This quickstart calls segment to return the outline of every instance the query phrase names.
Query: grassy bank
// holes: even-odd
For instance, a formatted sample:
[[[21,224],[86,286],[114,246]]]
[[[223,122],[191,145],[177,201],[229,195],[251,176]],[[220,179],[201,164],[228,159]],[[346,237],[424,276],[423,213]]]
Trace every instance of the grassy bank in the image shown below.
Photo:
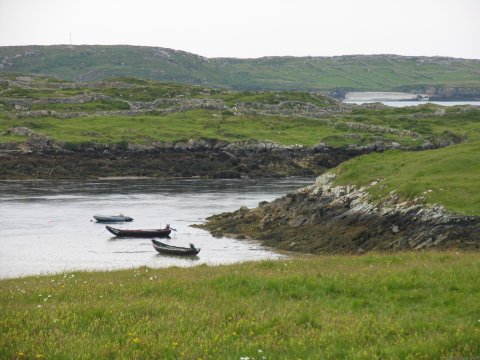
[[[13,126],[26,126],[38,133],[49,136],[56,140],[78,144],[89,142],[112,144],[119,143],[123,141],[140,144],[148,144],[154,141],[186,141],[190,139],[207,138],[213,138],[232,142],[253,139],[275,141],[284,144],[296,144],[313,145],[318,143],[325,137],[340,136],[349,132],[344,129],[337,129],[321,121],[309,119],[297,119],[268,116],[223,116],[219,113],[206,110],[193,110],[188,112],[175,113],[162,116],[99,116],[78,118],[63,120],[53,118],[27,119],[0,119],[0,127],[6,130]],[[400,136],[393,136],[393,140],[404,141]],[[9,135],[5,135],[0,140],[9,140]],[[345,138],[347,144],[350,138]],[[368,131],[364,135],[369,136]]]
[[[480,141],[471,143],[452,146],[445,148],[422,152],[407,152],[391,151],[380,154],[373,154],[356,158],[342,164],[335,170],[338,174],[337,183],[342,184],[368,185],[374,181],[380,179],[377,185],[369,188],[374,199],[381,200],[393,191],[405,199],[412,199],[416,197],[423,197],[427,203],[435,203],[440,204],[457,213],[480,216]]]
[[[255,139],[273,141],[287,145],[297,144],[312,146],[321,142],[331,146],[342,147],[350,145],[389,144],[396,142],[404,146],[419,146],[426,140],[436,141],[441,138],[458,141],[477,136],[480,110],[463,111],[459,108],[451,109],[441,117],[434,114],[436,106],[426,106],[418,108],[410,108],[408,112],[390,113],[382,111],[369,111],[361,114],[346,114],[339,117],[328,117],[321,119],[295,118],[290,117],[258,115],[254,116],[241,116],[209,110],[193,110],[162,115],[112,116],[113,115],[81,117],[68,119],[60,119],[51,117],[33,118],[13,118],[0,115],[0,142],[23,142],[28,138],[9,135],[8,129],[20,126],[29,128],[39,134],[48,136],[56,140],[73,144],[92,143],[115,144],[127,142],[138,144],[149,144],[153,142],[180,141],[202,138],[213,138],[231,142]],[[408,130],[413,133],[401,133]],[[422,117],[416,118],[419,113]]]
[[[0,303],[2,310],[0,317],[0,358],[90,359],[95,358],[146,359],[151,358],[184,359],[286,359],[339,358],[360,359],[385,358],[434,359],[452,356],[478,356],[480,349],[478,339],[480,332],[480,289],[477,285],[480,274],[479,253],[432,252],[355,256],[326,256],[280,261],[268,261],[227,266],[210,267],[155,269],[145,268],[103,273],[85,273],[81,272],[0,281]]]
[[[367,110],[358,112],[361,117],[365,116],[372,123],[381,122],[385,123],[386,119],[390,119],[389,124],[393,127],[392,120],[397,119],[399,124],[410,127],[419,133],[432,132],[441,134],[454,133],[459,137],[464,139],[464,143],[444,148],[419,152],[410,152],[390,151],[362,156],[341,164],[335,171],[337,175],[336,184],[349,184],[365,186],[380,179],[380,182],[369,190],[375,199],[380,201],[393,191],[405,199],[412,199],[416,197],[423,197],[426,202],[440,204],[457,213],[469,215],[480,215],[480,146],[480,112],[476,110],[463,114],[457,113],[455,108],[446,109],[442,116],[436,117],[427,116],[421,120],[403,118],[401,114],[407,114],[409,110],[405,108],[383,110],[374,112]],[[428,105],[422,108],[426,111],[433,109]]]

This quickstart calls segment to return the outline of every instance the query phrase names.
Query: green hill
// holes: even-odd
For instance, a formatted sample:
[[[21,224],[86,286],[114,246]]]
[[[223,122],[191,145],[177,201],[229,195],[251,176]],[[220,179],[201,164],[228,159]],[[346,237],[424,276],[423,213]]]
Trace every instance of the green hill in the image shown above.
[[[455,97],[471,97],[480,96],[480,60],[474,60],[439,57],[409,57],[394,55],[360,55],[329,57],[266,57],[254,59],[208,58],[182,51],[155,47],[123,46],[57,45],[55,46],[34,46],[0,47],[0,71],[52,75],[66,80],[91,81],[121,76],[130,76],[164,82],[207,85],[235,89],[245,89],[322,91],[341,96],[345,91],[394,91],[427,92],[433,95]]]

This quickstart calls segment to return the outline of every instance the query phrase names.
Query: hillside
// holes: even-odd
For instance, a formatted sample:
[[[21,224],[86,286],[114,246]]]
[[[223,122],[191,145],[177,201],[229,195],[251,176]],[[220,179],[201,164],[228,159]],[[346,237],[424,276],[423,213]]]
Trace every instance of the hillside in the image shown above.
[[[437,57],[409,57],[393,55],[360,55],[329,57],[266,57],[254,59],[208,58],[186,52],[163,48],[130,46],[55,45],[57,46],[36,46],[0,47],[0,71],[13,73],[49,74],[65,80],[92,81],[115,77],[135,77],[159,81],[212,86],[243,90],[287,90],[325,92],[340,97],[347,91],[403,91],[425,93],[442,98],[469,98],[480,97],[480,60],[473,60]]]

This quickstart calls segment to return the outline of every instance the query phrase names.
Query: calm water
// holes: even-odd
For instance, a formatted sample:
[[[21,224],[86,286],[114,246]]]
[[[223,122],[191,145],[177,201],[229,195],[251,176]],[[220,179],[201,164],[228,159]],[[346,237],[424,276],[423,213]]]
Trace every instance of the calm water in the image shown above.
[[[211,265],[272,258],[278,258],[282,256],[256,242],[226,238],[214,238],[206,231],[190,227],[193,223],[201,223],[209,215],[237,209],[241,206],[254,207],[262,200],[270,201],[293,190],[313,183],[313,179],[290,179],[277,180],[202,180],[198,179],[89,181],[28,181],[0,182],[0,278],[14,277],[77,270],[114,269],[136,267],[144,265],[152,267],[188,266],[206,263]],[[167,223],[177,229],[166,243],[186,247],[190,242],[202,249],[196,258],[171,257],[156,253],[148,239],[131,239],[115,238],[105,229],[105,225],[93,221],[92,214],[117,214],[121,212],[134,218],[134,222],[112,225],[116,227],[133,229],[164,227]]]
[[[480,106],[480,101],[344,101],[345,103],[360,104],[380,102],[388,106],[395,107],[401,107],[414,106],[423,105],[427,103],[431,103],[443,106],[471,105]]]

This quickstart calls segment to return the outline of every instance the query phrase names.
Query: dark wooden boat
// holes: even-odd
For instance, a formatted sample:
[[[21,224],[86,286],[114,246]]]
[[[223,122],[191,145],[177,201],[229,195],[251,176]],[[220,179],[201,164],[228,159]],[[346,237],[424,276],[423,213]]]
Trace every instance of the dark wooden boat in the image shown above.
[[[135,230],[123,229],[119,229],[108,226],[105,228],[114,235],[120,237],[143,237],[141,238],[150,237],[167,237],[171,233],[172,227],[171,229],[168,224],[167,227],[163,229],[143,229]]]
[[[175,255],[196,255],[200,252],[201,248],[197,248],[192,244],[191,243],[189,248],[183,247],[172,246],[161,242],[154,239],[152,239],[152,244],[156,251],[162,254]]]

